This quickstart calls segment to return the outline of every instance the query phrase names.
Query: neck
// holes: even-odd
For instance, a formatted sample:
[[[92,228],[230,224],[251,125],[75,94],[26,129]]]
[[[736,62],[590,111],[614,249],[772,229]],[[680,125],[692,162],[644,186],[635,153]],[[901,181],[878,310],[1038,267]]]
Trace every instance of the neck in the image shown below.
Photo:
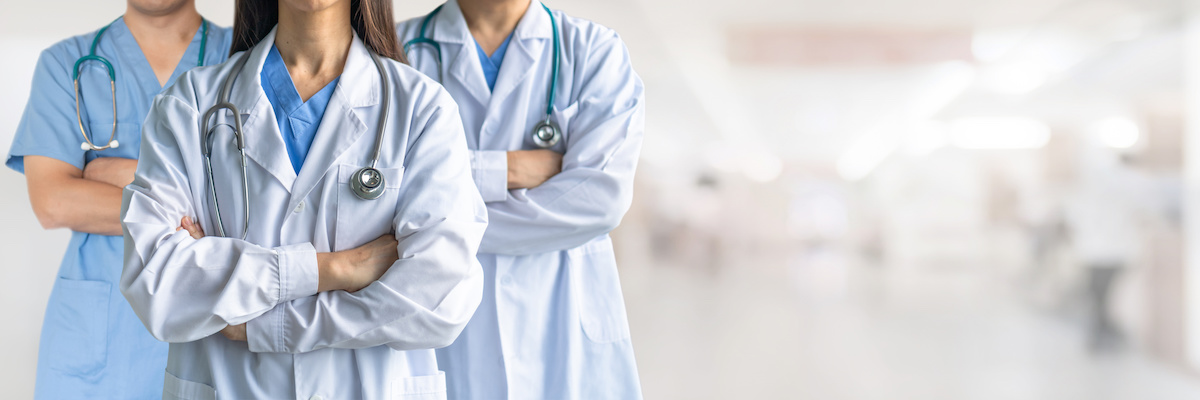
[[[531,0],[459,0],[459,4],[469,29],[484,50],[490,53],[513,32],[530,5]]]
[[[353,29],[350,22],[350,1],[342,1],[321,10],[303,10],[287,7],[286,2],[280,1],[279,21],[276,33],[275,44],[302,98],[306,99],[341,74],[344,67],[353,38]]]
[[[139,41],[150,40],[182,41],[189,42],[202,22],[202,18],[195,8],[193,0],[179,3],[178,7],[172,9],[150,12],[128,5],[123,18],[126,25]]]

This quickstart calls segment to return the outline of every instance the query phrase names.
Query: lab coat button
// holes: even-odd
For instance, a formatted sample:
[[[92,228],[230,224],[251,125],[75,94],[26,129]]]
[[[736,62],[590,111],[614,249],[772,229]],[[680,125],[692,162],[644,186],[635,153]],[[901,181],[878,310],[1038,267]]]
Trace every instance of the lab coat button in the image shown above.
[[[294,213],[299,213],[303,211],[305,207],[305,205],[304,201],[301,201],[294,210]],[[319,400],[321,399],[317,399],[315,400]]]
[[[324,400],[324,398],[322,396],[318,395],[312,395],[309,400]]]
[[[501,283],[506,286],[511,286],[513,283],[513,279],[509,276],[503,276],[505,277],[501,278]]]

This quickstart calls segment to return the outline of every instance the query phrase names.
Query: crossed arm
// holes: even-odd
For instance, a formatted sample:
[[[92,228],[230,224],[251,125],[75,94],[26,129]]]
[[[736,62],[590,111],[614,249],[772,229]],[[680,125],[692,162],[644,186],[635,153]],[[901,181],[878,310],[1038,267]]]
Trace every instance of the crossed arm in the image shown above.
[[[42,226],[47,229],[66,228],[74,231],[105,235],[121,235],[120,212],[122,188],[132,181],[137,164],[136,160],[113,157],[98,158],[89,163],[81,170],[66,162],[49,157],[32,155],[24,157],[25,171],[30,199],[34,212]]]

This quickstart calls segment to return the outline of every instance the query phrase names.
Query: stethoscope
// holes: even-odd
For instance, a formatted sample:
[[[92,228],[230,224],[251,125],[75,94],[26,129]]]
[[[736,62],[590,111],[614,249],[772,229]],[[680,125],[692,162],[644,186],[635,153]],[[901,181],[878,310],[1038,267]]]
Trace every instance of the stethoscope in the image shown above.
[[[561,44],[555,18],[552,12],[546,5],[542,4],[542,7],[550,17],[553,34],[553,62],[551,78],[547,96],[546,118],[534,126],[532,133],[532,137],[534,144],[541,148],[548,148],[553,146],[561,140],[563,135],[557,124],[551,121],[560,61]],[[436,61],[439,82],[443,81],[443,70],[442,53],[440,44],[426,36],[428,26],[433,17],[441,10],[443,6],[439,6],[423,18],[420,28],[419,36],[405,43],[404,52],[408,55],[410,47],[418,45],[427,45],[433,48],[437,56]]]
[[[232,113],[234,123],[231,127],[240,157],[242,179],[244,214],[242,239],[246,239],[251,213],[250,208],[243,126],[240,110],[230,102],[231,91],[237,75],[244,67],[250,56],[248,52],[237,61],[224,83],[219,94],[218,102],[205,112],[201,128],[201,146],[207,178],[207,182],[219,236],[226,236],[220,212],[211,160],[213,148],[213,135],[209,128],[209,120],[219,111],[226,110]],[[385,181],[384,176],[376,167],[380,156],[383,138],[390,110],[390,84],[382,63],[378,55],[367,49],[381,77],[383,113],[379,122],[369,167],[362,167],[351,176],[349,184],[351,191],[358,197],[365,200],[376,200],[384,193]],[[230,126],[227,122],[216,126]]]
[[[120,144],[115,138],[117,131],[117,109],[115,89],[115,70],[111,63],[105,58],[96,54],[97,45],[105,32],[116,20],[101,29],[96,35],[90,48],[89,54],[78,59],[74,65],[73,74],[73,79],[75,94],[75,104],[79,129],[84,139],[80,147],[83,151],[113,149],[118,148]],[[79,83],[80,67],[88,60],[99,61],[105,66],[110,77],[110,85],[112,97],[113,115],[113,126],[109,141],[103,146],[97,146],[90,138],[83,124],[80,100],[82,95]],[[208,22],[202,19],[202,35],[197,63],[197,66],[203,66],[208,29]]]

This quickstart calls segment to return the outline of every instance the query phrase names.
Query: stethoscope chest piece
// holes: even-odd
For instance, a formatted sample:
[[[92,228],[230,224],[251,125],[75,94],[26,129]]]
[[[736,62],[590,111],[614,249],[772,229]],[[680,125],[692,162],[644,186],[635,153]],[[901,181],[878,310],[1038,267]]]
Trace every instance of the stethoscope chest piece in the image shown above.
[[[364,200],[374,200],[379,198],[383,193],[385,179],[379,170],[371,167],[366,167],[360,169],[353,174],[350,179],[350,187],[352,192],[358,197]]]
[[[562,135],[560,129],[548,119],[539,122],[533,129],[532,139],[535,145],[541,148],[549,148],[557,144],[561,139]]]

